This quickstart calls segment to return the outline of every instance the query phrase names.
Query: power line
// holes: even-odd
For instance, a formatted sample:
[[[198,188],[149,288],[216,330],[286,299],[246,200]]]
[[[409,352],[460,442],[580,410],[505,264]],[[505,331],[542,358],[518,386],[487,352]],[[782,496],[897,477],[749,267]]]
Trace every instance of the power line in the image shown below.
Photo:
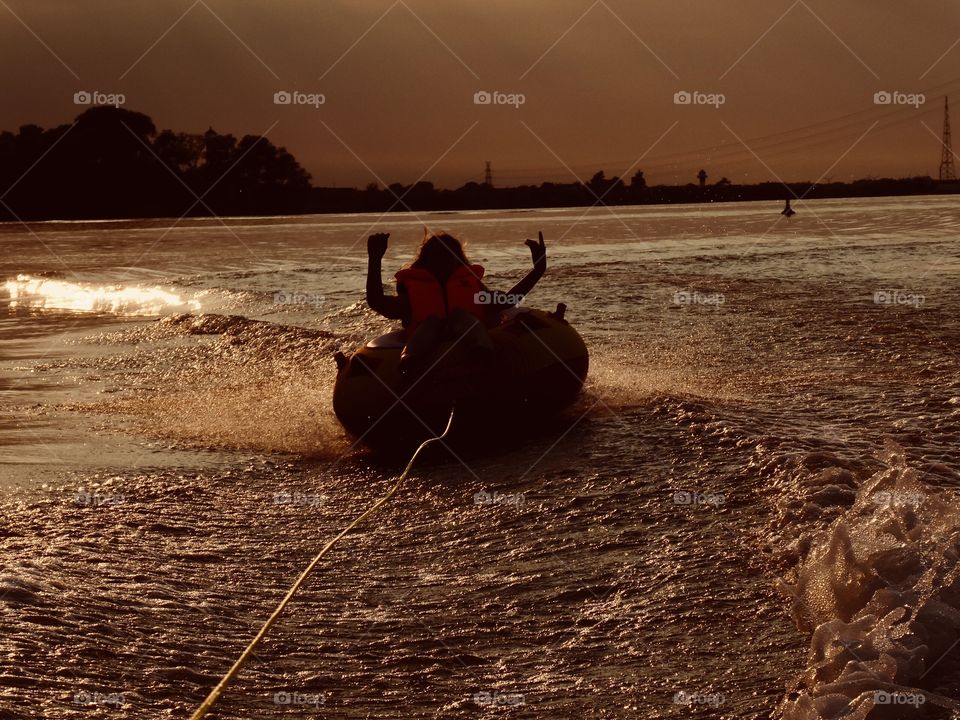
[[[917,108],[911,105],[875,105],[868,108],[827,120],[746,140],[747,148],[734,140],[696,149],[649,157],[640,164],[645,171],[652,172],[676,169],[681,172],[693,164],[699,164],[706,157],[713,166],[719,164],[734,165],[745,161],[756,162],[755,153],[763,159],[807,152],[812,149],[837,142],[875,122],[877,129],[883,130],[917,120]],[[501,177],[532,180],[547,177],[565,177],[569,182],[572,169],[575,175],[586,177],[593,174],[598,168],[614,169],[631,167],[635,161],[595,162],[588,165],[573,165],[570,169],[554,167],[524,168],[502,171]],[[960,78],[955,78],[930,88],[924,94],[939,94],[945,90],[960,88]]]

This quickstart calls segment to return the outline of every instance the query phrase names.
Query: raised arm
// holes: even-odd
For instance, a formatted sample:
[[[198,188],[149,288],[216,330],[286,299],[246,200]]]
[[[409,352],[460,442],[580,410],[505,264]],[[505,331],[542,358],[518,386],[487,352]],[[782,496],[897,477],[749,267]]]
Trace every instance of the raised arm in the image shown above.
[[[387,249],[389,234],[385,233],[379,233],[370,236],[367,243],[368,251],[368,269],[366,285],[366,297],[369,307],[379,314],[390,319],[402,320],[403,316],[403,307],[402,302],[398,296],[385,295],[381,278],[382,272],[381,263]]]
[[[529,239],[524,242],[530,248],[533,262],[533,269],[528,272],[526,276],[519,281],[508,293],[508,295],[522,297],[527,295],[533,288],[546,271],[546,251],[542,231],[539,234],[539,242]]]

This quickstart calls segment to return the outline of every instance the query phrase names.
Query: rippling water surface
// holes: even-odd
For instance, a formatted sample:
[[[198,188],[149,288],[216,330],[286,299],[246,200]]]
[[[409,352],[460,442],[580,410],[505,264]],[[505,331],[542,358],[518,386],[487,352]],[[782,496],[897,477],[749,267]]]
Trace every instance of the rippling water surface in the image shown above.
[[[491,287],[507,289],[530,264],[523,238],[546,234],[550,268],[528,303],[551,310],[560,301],[591,350],[591,374],[583,397],[557,425],[531,429],[523,444],[493,441],[488,452],[427,458],[391,505],[329,557],[218,705],[216,717],[845,718],[951,717],[959,706],[960,508],[957,441],[960,436],[960,213],[952,199],[817,201],[788,221],[765,203],[691,207],[263,219],[76,223],[0,227],[0,718],[187,717],[229,667],[319,547],[385,492],[400,469],[353,446],[332,415],[333,356],[391,328],[362,303],[366,236],[377,229],[393,233],[385,268],[408,261],[427,223],[467,239],[470,257],[488,267]]]

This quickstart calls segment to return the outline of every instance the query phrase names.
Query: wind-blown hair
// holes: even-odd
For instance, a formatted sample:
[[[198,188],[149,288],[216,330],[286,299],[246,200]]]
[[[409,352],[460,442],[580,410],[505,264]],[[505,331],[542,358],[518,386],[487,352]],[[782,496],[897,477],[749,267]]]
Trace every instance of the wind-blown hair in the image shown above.
[[[446,233],[431,234],[426,232],[424,238],[420,246],[416,257],[410,267],[426,269],[441,279],[447,278],[461,265],[466,265],[470,264],[461,242],[450,234]]]

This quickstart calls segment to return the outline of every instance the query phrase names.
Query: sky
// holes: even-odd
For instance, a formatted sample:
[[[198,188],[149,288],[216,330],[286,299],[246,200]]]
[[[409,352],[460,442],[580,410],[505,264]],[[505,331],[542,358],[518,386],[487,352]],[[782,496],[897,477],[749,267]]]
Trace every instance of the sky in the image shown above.
[[[702,167],[712,182],[724,177],[736,182],[827,180],[938,174],[944,95],[955,94],[956,124],[960,130],[960,4],[941,0],[910,3],[896,0],[731,0],[721,3],[686,0],[483,0],[276,0],[244,3],[228,0],[3,0],[0,4],[0,95],[0,129],[14,130],[29,122],[47,127],[69,122],[87,107],[75,103],[76,92],[124,95],[124,107],[150,115],[158,127],[200,133],[210,127],[237,135],[262,134],[294,154],[319,186],[357,186],[428,180],[443,188],[483,179],[485,161],[491,161],[495,185],[586,180],[598,170],[627,178],[641,168],[650,184],[692,182]],[[275,103],[277,92],[291,93],[291,104]]]

